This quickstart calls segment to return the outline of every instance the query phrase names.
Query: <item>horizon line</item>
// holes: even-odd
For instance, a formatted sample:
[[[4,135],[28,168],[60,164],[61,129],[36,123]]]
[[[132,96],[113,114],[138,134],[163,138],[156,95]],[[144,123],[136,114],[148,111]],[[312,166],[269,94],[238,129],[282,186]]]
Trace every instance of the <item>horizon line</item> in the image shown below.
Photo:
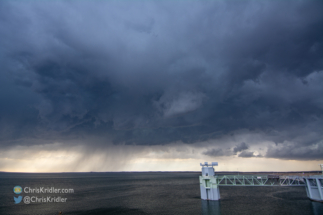
[[[153,172],[158,173],[162,172],[167,173],[167,172],[172,173],[178,172],[179,173],[198,173],[202,171],[98,171],[78,172],[16,172],[0,171],[0,173],[39,173],[46,174],[51,173],[55,174],[74,173],[155,173]],[[317,172],[321,173],[321,171],[317,170],[312,170],[308,171],[218,171],[214,173],[308,173]]]

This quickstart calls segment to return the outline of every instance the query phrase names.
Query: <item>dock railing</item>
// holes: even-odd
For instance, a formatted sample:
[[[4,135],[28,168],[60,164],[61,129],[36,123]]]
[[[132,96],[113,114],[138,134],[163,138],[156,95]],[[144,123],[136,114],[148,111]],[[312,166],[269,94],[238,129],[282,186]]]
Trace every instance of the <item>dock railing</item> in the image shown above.
[[[216,181],[215,179],[217,185],[220,186],[305,186],[305,182],[303,178],[298,176],[279,176],[271,175],[267,176],[263,175],[218,175],[220,176],[215,176]]]

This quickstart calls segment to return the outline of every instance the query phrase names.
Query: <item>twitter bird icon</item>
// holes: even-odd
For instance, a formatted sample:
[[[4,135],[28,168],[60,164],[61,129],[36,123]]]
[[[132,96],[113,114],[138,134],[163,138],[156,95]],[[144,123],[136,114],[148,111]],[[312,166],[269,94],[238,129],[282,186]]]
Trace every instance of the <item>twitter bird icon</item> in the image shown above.
[[[22,198],[22,196],[20,196],[16,197],[18,198],[14,197],[15,204],[19,204],[21,202]]]

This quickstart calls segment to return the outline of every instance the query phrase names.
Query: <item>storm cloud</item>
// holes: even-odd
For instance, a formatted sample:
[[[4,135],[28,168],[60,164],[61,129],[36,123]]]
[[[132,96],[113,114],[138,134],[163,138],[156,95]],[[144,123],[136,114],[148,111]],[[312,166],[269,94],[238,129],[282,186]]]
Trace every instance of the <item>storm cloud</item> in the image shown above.
[[[201,154],[214,156],[262,157],[255,152],[259,148],[265,149],[263,157],[299,160],[323,160],[322,128],[323,124],[323,1],[198,1],[180,2],[158,1],[98,1],[94,2],[60,1],[0,1],[0,7],[0,150],[18,146],[33,146],[62,142],[67,147],[80,144],[90,148],[99,149],[114,145],[156,146],[179,142],[203,149]],[[256,133],[262,137],[260,142],[245,143],[239,140],[231,144],[218,140],[231,137],[242,131],[245,135]],[[211,143],[207,146],[199,143],[206,141]]]
[[[233,151],[236,155],[237,152],[241,152],[249,148],[245,142],[243,142],[241,143],[235,147],[234,146]]]

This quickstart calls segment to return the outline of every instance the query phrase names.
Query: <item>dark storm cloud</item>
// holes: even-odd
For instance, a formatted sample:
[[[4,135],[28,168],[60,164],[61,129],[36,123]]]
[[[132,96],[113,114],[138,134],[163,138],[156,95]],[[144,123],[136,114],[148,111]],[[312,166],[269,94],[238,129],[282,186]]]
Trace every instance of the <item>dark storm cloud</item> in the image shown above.
[[[210,149],[202,153],[205,155],[209,155],[207,156],[214,157],[228,156],[237,155],[238,153],[238,157],[242,157],[246,158],[251,157],[262,157],[262,155],[254,155],[256,154],[252,151],[248,151],[249,147],[245,142],[243,142],[239,144],[232,148],[228,148],[224,149],[220,148],[216,149]],[[273,154],[275,154],[274,152]]]
[[[252,157],[262,157],[262,155],[255,155],[254,152],[250,151],[245,151],[241,152],[238,156],[239,157],[247,158]]]
[[[213,157],[228,156],[233,155],[232,151],[228,149],[227,150],[219,149],[210,149],[212,150],[208,150],[203,153],[205,155],[207,155]]]
[[[243,142],[241,143],[235,147],[234,146],[233,151],[236,155],[237,152],[241,152],[249,148],[245,142]]]
[[[94,136],[102,138],[96,144],[103,145],[108,143],[146,145],[165,144],[177,141],[194,143],[229,135],[240,129],[263,131],[265,137],[279,146],[284,145],[284,141],[290,141],[299,151],[288,153],[286,144],[281,152],[276,147],[268,150],[267,157],[301,159],[310,154],[316,158],[322,158],[322,154],[307,150],[312,147],[322,147],[322,126],[323,36],[322,1],[258,2],[254,1],[204,2],[108,2],[18,2],[0,1],[0,12],[1,114],[0,123],[1,147],[19,144],[29,145],[60,140],[90,139]],[[233,150],[242,157],[251,157],[242,145]],[[224,150],[206,151],[206,155],[226,155]]]
[[[269,157],[277,158],[281,159],[302,160],[321,160],[323,156],[323,146],[321,138],[315,146],[315,144],[307,145],[306,144],[300,145],[295,144],[291,143],[286,143],[282,144],[275,148],[274,147],[270,147],[267,152],[266,156]]]

